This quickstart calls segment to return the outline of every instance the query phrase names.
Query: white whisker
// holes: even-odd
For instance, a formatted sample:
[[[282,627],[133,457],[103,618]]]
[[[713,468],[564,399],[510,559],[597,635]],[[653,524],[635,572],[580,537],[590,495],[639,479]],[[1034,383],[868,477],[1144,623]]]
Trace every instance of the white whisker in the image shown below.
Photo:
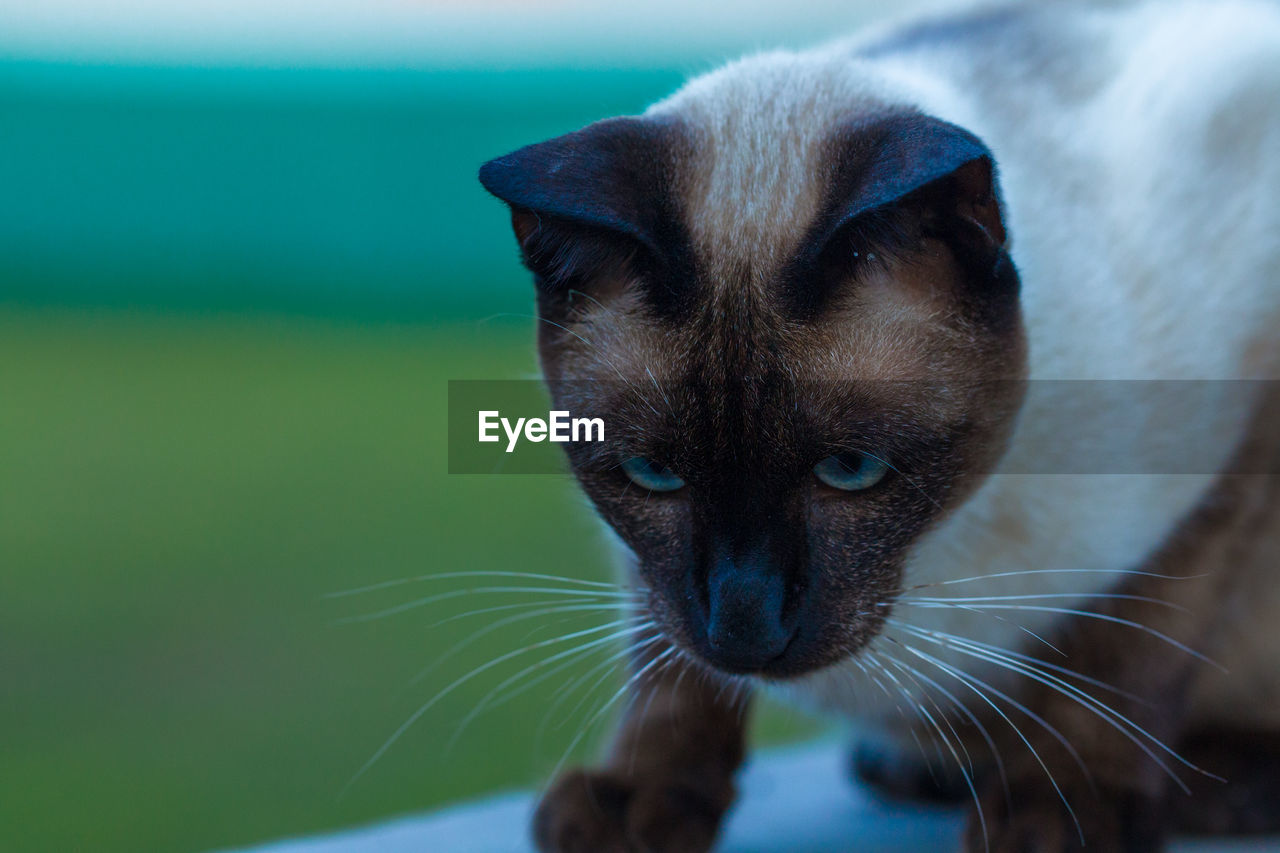
[[[941,693],[981,734],[991,753],[1007,798],[1009,797],[1009,786],[1004,763],[997,744],[985,726],[973,712],[949,690],[928,675],[891,655],[883,652],[879,655],[891,663],[925,682]]]
[[[1169,580],[1187,580],[1206,577],[1206,574],[1188,575],[1169,575],[1137,570],[1087,569],[1065,568],[1055,568],[1051,569],[1038,569],[1007,571],[913,585],[905,588],[903,592],[940,586],[969,583],[992,579],[1044,574],[1097,574],[1135,576]]]
[[[885,623],[902,630],[923,631],[940,638],[969,644],[996,654],[1008,655],[1018,659],[1077,679],[1140,704],[1151,705],[1148,701],[1128,691],[1060,665],[1054,664],[1026,654],[1001,648],[988,643],[969,639],[934,629],[924,629],[889,618]]]
[[[1188,795],[1190,790],[1171,768],[1132,732],[1125,728],[1125,724],[1183,765],[1209,777],[1225,781],[1190,762],[1142,727],[1124,715],[1079,688],[1054,675],[1039,671],[1032,665],[1005,658],[1001,655],[968,649],[957,643],[930,638],[921,632],[912,631],[922,638],[1027,677],[1049,688],[1089,710],[1136,745],[1172,779]]]
[[[580,590],[567,590],[545,587],[491,586],[487,587],[474,587],[446,592],[422,598],[377,611],[336,620],[338,624],[347,624],[373,621],[413,610],[446,600],[471,595],[530,593],[558,595],[584,600],[611,601],[621,602],[630,600],[628,596],[609,593],[586,593]]]
[[[637,638],[632,644],[616,652],[586,671],[558,690],[554,701],[544,713],[537,732],[535,742],[540,744],[552,716],[574,693],[594,675],[600,673],[595,682],[590,685],[572,708],[562,715],[554,728],[558,730],[574,717],[591,696],[614,672],[613,668],[625,657],[637,650],[647,648],[662,636],[656,631],[645,637]]]
[[[909,691],[898,682],[895,676],[877,660],[876,655],[870,655],[867,662],[876,666],[891,680],[897,685],[899,690],[921,717],[929,722],[951,754],[971,794],[984,841],[984,848],[989,850],[989,837],[985,817],[977,790],[972,777],[972,761],[966,749],[964,751],[965,759],[969,764],[968,770],[948,737],[923,704],[912,700]],[[948,725],[964,750],[963,742],[948,719]],[[939,714],[945,718],[939,708]]]
[[[477,630],[439,655],[427,666],[414,675],[408,682],[410,686],[419,682],[445,662],[484,637],[503,627],[531,619],[568,612],[591,612],[599,609],[598,605],[565,604],[525,613],[520,613],[497,620]],[[613,624],[621,624],[626,620],[616,620]]]
[[[937,713],[938,717],[946,723],[952,735],[956,740],[964,754],[966,764],[971,771],[975,766],[972,758],[969,754],[962,738],[950,720],[950,716],[946,714],[931,692],[926,689],[912,674],[903,671],[904,677],[909,679],[919,692],[921,696],[927,699]],[[878,667],[902,690],[906,689],[890,671],[884,667],[880,654],[874,653],[869,653],[869,661]]]
[[[586,722],[570,743],[553,769],[549,777],[553,779],[559,776],[560,771],[570,755],[591,728],[610,708],[651,670],[675,652],[675,646],[671,645],[663,652],[656,656],[629,678]]]
[[[570,606],[580,603],[591,603],[590,596],[584,598],[564,600],[546,599],[530,602],[521,602],[493,606],[475,609],[447,617],[431,623],[427,626],[428,630],[466,618],[481,615],[510,610],[542,606],[566,605]],[[620,606],[615,602],[603,602],[596,603],[596,608],[603,612],[613,612],[619,610]],[[579,608],[573,607],[575,611]]]
[[[1083,592],[1081,593],[1059,593],[1025,594],[994,596],[945,597],[929,596],[903,596],[898,600],[946,603],[969,603],[1015,601],[1029,601],[1051,599],[1067,599],[1071,600],[1090,599],[1098,599],[1136,601],[1155,604],[1188,613],[1186,608],[1165,600],[1147,596],[1128,594],[1097,592]]]
[[[919,606],[950,607],[985,616],[1009,625],[1028,635],[1064,658],[1068,655],[1040,634],[1019,623],[994,613],[987,612],[987,608],[981,608],[977,606],[954,603],[931,602],[922,604],[914,599],[905,597],[898,599],[900,603]]]
[[[325,594],[322,598],[336,598],[362,594],[403,585],[435,580],[460,579],[468,579],[480,577],[488,577],[535,580],[540,581],[559,581],[564,583],[614,591],[623,589],[616,584],[540,573],[488,570],[435,573],[385,581],[365,586]]]
[[[926,749],[916,733],[914,724],[898,699],[874,673],[870,671],[860,656],[852,659],[866,678],[875,686],[879,688],[893,705],[904,722],[906,731],[910,734],[920,752],[922,760],[934,781],[938,781],[934,774],[933,765]],[[934,740],[935,754],[941,756],[941,751],[931,732],[926,733]]]
[[[1082,846],[1085,841],[1082,827],[1072,807],[1046,763],[1022,731],[982,690],[987,690],[993,695],[1006,701],[1013,707],[1021,711],[1039,724],[1061,743],[1091,781],[1091,774],[1075,749],[1059,731],[1040,716],[1021,703],[978,678],[949,665],[907,643],[895,641],[902,648],[955,678],[970,689],[1006,722],[1028,749],[1045,774],[1075,824]]]
[[[1131,627],[1142,631],[1165,642],[1189,655],[1226,673],[1229,671],[1220,664],[1172,637],[1157,630],[1132,620],[1087,610],[1036,605],[992,604],[966,606],[978,610],[1015,610],[1052,613],[1079,616]],[[962,606],[938,602],[934,603],[904,600],[905,603],[923,607],[937,607]]]
[[[375,752],[355,774],[343,789],[339,796],[343,796],[412,725],[440,701],[457,689],[477,676],[510,659],[531,651],[615,628],[625,620],[619,621],[578,631],[562,636],[545,640],[508,652],[477,667],[451,683],[418,708]],[[618,636],[626,636],[621,631]]]
[[[450,751],[460,735],[473,720],[487,709],[497,707],[529,690],[547,678],[578,662],[579,658],[584,657],[601,646],[635,633],[639,630],[648,630],[655,626],[654,620],[647,620],[634,627],[629,627],[609,636],[596,639],[571,649],[566,650],[534,663],[504,680],[488,692],[468,713],[455,728],[454,733],[446,744],[445,752]],[[565,661],[559,666],[521,686],[500,699],[494,700],[503,690],[543,668],[559,661]]]

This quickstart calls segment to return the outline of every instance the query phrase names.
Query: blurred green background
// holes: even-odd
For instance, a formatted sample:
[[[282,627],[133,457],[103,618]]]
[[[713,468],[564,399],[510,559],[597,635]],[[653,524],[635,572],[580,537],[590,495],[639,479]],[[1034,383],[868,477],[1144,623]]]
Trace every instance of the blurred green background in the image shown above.
[[[433,707],[341,797],[344,787],[398,725],[451,681],[516,648],[613,619],[602,610],[509,622],[441,661],[446,650],[532,601],[556,601],[558,593],[466,593],[369,621],[341,621],[480,582],[436,579],[336,599],[326,594],[391,579],[470,570],[510,570],[600,579],[608,576],[605,539],[566,476],[447,476],[445,401],[447,380],[522,378],[533,372],[531,300],[500,205],[483,194],[473,176],[482,160],[611,114],[636,112],[718,57],[670,58],[622,67],[549,62],[370,68],[227,62],[58,58],[55,51],[0,52],[0,737],[0,850],[193,851],[322,831],[538,781],[558,762],[617,681],[561,693],[614,648],[563,669],[461,728],[469,711],[508,676],[564,647],[551,645],[480,673]],[[764,712],[757,736],[770,742],[812,731],[814,725],[773,709]],[[603,717],[575,749],[587,757],[609,725]],[[745,48],[772,35],[764,29],[731,45]]]

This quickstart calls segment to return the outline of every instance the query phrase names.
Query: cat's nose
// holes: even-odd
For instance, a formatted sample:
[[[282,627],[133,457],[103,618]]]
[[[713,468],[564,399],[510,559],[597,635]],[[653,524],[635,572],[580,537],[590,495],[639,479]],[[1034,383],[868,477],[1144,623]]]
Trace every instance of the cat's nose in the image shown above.
[[[787,617],[787,578],[776,562],[760,552],[715,559],[709,568],[707,583],[707,651],[711,663],[726,670],[738,672],[757,671],[783,654],[795,633],[795,627]]]

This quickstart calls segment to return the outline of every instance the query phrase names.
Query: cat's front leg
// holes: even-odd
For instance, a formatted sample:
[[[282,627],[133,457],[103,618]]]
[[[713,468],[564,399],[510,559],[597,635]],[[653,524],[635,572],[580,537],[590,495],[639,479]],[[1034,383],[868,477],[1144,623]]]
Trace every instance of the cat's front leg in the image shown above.
[[[605,763],[598,768],[572,770],[557,779],[544,794],[534,815],[533,836],[542,853],[703,853],[713,846],[722,818],[735,798],[734,776],[744,757],[744,727],[748,697],[741,691],[695,670],[663,645],[648,647],[636,660],[637,674],[651,667],[633,686],[623,721]],[[665,654],[670,661],[654,662]]]

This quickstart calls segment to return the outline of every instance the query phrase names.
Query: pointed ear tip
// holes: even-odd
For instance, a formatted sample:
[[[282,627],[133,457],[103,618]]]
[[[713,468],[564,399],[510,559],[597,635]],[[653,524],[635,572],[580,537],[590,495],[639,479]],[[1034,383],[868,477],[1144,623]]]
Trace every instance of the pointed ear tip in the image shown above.
[[[490,160],[482,164],[477,171],[477,177],[482,186],[493,195],[505,201],[510,189],[509,185],[512,175],[509,157],[504,155]]]
[[[482,164],[477,171],[477,177],[480,183],[489,191],[493,193],[493,188],[499,167],[497,159],[493,159]]]

